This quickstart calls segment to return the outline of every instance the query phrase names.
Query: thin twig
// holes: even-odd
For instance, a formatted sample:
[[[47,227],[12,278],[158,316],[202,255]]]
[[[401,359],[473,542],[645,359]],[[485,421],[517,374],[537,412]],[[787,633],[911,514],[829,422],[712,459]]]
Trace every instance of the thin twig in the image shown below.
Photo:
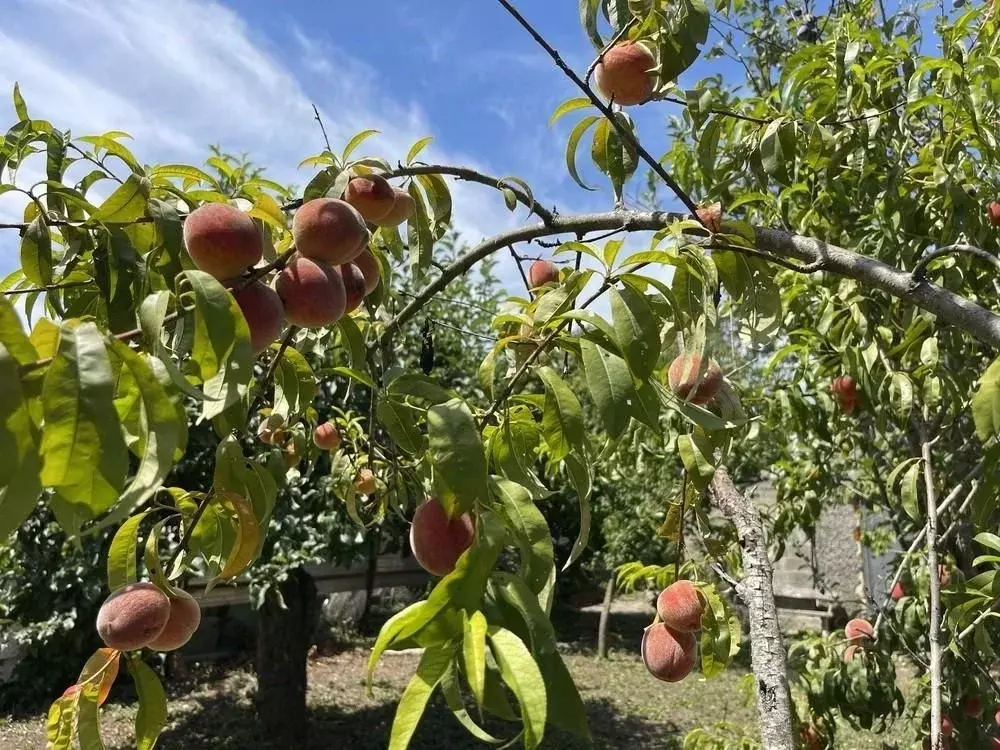
[[[966,244],[958,243],[942,247],[922,256],[911,272],[914,282],[918,284],[925,281],[927,266],[935,260],[945,256],[958,253],[969,254],[991,263],[994,267],[1000,270],[1000,258],[980,248]]]
[[[265,373],[258,383],[257,392],[248,412],[251,414],[257,409],[261,401],[264,389],[273,378],[283,356],[291,341],[300,329],[296,326],[290,326],[283,339],[278,350],[269,365]]]
[[[521,263],[521,259],[515,251],[513,245],[509,245],[509,252],[522,279],[530,299],[535,298],[528,278]]]
[[[312,107],[316,121],[317,121],[321,130],[326,148],[329,153],[334,154],[323,122],[318,109],[314,102],[312,103]]]
[[[558,52],[525,18],[509,0],[497,0],[507,11],[546,52],[565,75],[584,93],[615,129],[623,141],[633,148],[636,152],[665,183],[688,210],[693,218],[702,223],[697,214],[697,206],[693,200],[671,176],[657,159],[652,156],[615,114],[611,108],[600,99],[589,85],[582,80],[563,60]]]
[[[168,571],[172,569],[177,560],[189,542],[196,526],[199,522],[212,498],[212,494],[208,493],[199,503],[188,525],[185,529],[177,546],[171,555],[164,569]]]
[[[89,286],[96,283],[93,279],[87,281],[83,281],[60,283],[51,284],[39,287],[25,288],[6,291],[1,294],[4,296],[11,296],[36,293],[48,292],[81,287]]]

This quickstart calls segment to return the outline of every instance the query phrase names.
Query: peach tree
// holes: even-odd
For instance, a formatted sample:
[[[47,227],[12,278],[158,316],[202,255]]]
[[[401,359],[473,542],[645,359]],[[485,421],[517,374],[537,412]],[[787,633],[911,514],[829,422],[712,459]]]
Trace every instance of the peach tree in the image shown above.
[[[142,649],[180,645],[198,623],[180,584],[192,572],[223,583],[243,574],[259,556],[289,464],[329,453],[329,484],[356,522],[366,526],[393,510],[409,515],[414,556],[440,579],[426,598],[388,620],[371,651],[370,673],[387,650],[420,646],[424,655],[397,708],[389,747],[406,747],[436,690],[474,737],[493,743],[475,709],[506,719],[526,747],[539,746],[549,725],[587,737],[583,702],[558,652],[548,614],[558,576],[544,508],[554,486],[570,486],[578,496],[581,524],[569,565],[587,546],[593,468],[641,443],[670,452],[684,466],[677,496],[666,498],[663,534],[680,542],[691,528],[701,535],[704,554],[627,566],[622,584],[646,582],[664,589],[640,650],[652,674],[667,681],[722,672],[738,649],[742,628],[718,586],[727,581],[745,608],[763,746],[821,746],[836,715],[871,724],[871,704],[900,711],[887,685],[893,639],[855,627],[848,664],[829,640],[809,645],[803,672],[810,711],[799,735],[773,593],[768,526],[729,471],[765,436],[779,443],[779,536],[840,494],[879,505],[914,556],[923,541],[930,571],[938,571],[939,513],[977,508],[972,524],[987,527],[996,498],[993,442],[1000,429],[1000,316],[992,312],[996,235],[997,28],[992,8],[978,7],[935,18],[861,2],[816,20],[790,4],[581,0],[581,21],[596,56],[588,70],[576,72],[509,0],[497,1],[563,72],[580,95],[557,107],[553,120],[575,119],[567,138],[567,171],[586,188],[577,152],[586,137],[594,169],[611,183],[614,201],[606,212],[575,215],[548,209],[523,179],[419,161],[425,140],[403,155],[359,155],[372,131],[302,161],[312,177],[296,196],[245,166],[210,161],[218,175],[183,164],[141,165],[116,132],[78,138],[30,115],[18,89],[13,92],[18,120],[0,146],[0,190],[23,195],[19,267],[3,281],[0,326],[4,463],[0,533],[6,536],[42,501],[70,535],[117,528],[107,560],[108,597],[96,627],[104,643],[49,712],[51,745],[100,747],[99,708],[124,661],[138,688],[137,744],[151,748],[166,719],[165,694]],[[476,373],[483,400],[397,366],[400,330],[474,265],[517,245],[555,240],[552,259],[522,270],[526,287],[493,316],[498,340]],[[929,742],[987,735],[942,716],[942,692],[957,691],[962,660],[990,654],[996,554],[971,561],[988,567],[942,595],[936,574],[882,620],[899,618],[900,644],[925,628]],[[441,265],[434,250],[453,220],[448,178],[477,183],[529,218]],[[185,404],[193,403],[219,436],[213,477],[198,488],[164,484],[188,442]],[[733,338],[776,349],[765,399],[744,408],[738,374],[717,365]],[[747,35],[739,46],[726,36],[705,55],[731,54],[747,73],[736,87],[712,75],[683,90],[677,80],[704,52],[712,24]],[[317,387],[331,383],[366,390],[370,407],[355,419],[326,426],[312,404]],[[659,160],[643,145],[636,122],[622,107],[642,104],[672,113],[670,151]],[[641,166],[677,203],[679,212],[625,208],[626,190]],[[421,291],[402,298],[388,269],[405,260]],[[587,428],[581,398],[593,403],[601,426]],[[986,551],[1000,548],[993,534],[975,537]],[[317,371],[308,363],[315,352],[332,364]],[[927,53],[930,27],[942,53]]]

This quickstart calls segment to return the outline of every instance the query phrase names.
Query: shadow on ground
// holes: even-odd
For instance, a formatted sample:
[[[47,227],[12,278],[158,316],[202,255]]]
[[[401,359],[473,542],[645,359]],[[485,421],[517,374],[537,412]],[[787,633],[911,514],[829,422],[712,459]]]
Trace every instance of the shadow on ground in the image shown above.
[[[199,709],[187,714],[162,735],[157,747],[163,750],[240,750],[251,747],[267,750],[287,750],[288,745],[265,745],[258,733],[255,713],[251,707],[231,696],[221,695],[200,702]],[[586,709],[594,739],[592,746],[575,737],[547,727],[548,734],[541,747],[553,750],[573,750],[591,747],[612,749],[623,748],[675,750],[681,748],[683,733],[676,725],[649,721],[622,713],[606,699],[586,701]],[[311,713],[308,742],[300,747],[304,750],[347,748],[354,750],[383,750],[387,746],[396,704],[382,706],[352,710],[340,710],[334,707],[315,708]],[[434,700],[425,712],[410,747],[416,750],[437,750],[441,748],[479,750],[486,745],[474,739],[456,720],[442,702]],[[499,738],[510,739],[518,730],[512,725],[488,721],[483,727]]]

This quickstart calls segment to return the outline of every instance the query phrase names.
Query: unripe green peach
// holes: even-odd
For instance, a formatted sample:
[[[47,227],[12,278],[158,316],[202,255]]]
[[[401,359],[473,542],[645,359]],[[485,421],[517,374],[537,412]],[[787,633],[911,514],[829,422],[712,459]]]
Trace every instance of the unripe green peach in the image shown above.
[[[664,623],[657,623],[646,628],[643,635],[641,647],[642,660],[650,673],[657,678],[666,682],[678,682],[691,672],[694,665],[696,640],[692,633],[671,631]]]
[[[355,208],[367,222],[374,223],[385,218],[393,208],[395,203],[395,194],[389,182],[382,175],[370,174],[353,178],[348,184],[344,196],[344,200]]]
[[[112,593],[100,607],[96,624],[99,635],[108,647],[122,651],[130,651],[143,648],[158,637],[163,630],[170,616],[171,609],[168,597],[152,583],[140,582],[126,585]]]
[[[352,262],[338,266],[335,270],[341,277],[345,291],[345,313],[350,313],[360,306],[365,296],[365,278],[360,268]]]
[[[668,369],[668,384],[671,390],[678,398],[697,405],[706,405],[715,397],[723,382],[723,375],[721,370],[714,361],[709,361],[707,367],[703,367],[702,358],[696,354],[682,354],[674,359]]]
[[[336,426],[333,422],[326,422],[317,426],[314,431],[313,440],[317,448],[324,451],[336,451],[341,442],[341,438]]]
[[[315,198],[303,204],[295,213],[292,224],[292,233],[297,253],[303,257],[335,265],[349,262],[355,258],[365,246],[369,238],[368,230],[360,213],[346,201],[330,198]]]
[[[549,283],[557,283],[559,279],[559,270],[555,263],[550,260],[535,260],[529,268],[528,278],[531,288],[535,289]]]
[[[184,244],[195,266],[221,280],[240,275],[261,260],[263,249],[260,232],[250,216],[235,207],[225,203],[206,203],[192,211],[185,219],[183,229]]]
[[[379,283],[381,270],[378,262],[374,254],[369,248],[366,248],[351,262],[360,269],[364,277],[365,283],[365,296],[371,294],[377,287]]]
[[[258,280],[237,292],[233,293],[247,323],[250,333],[251,345],[255,356],[266,349],[279,337],[284,321],[284,309],[280,298],[273,288]]]
[[[405,189],[393,187],[395,198],[393,207],[385,217],[373,223],[381,227],[395,227],[407,221],[415,213],[416,207],[413,199]]]
[[[201,621],[201,610],[197,601],[188,592],[179,592],[179,595],[170,597],[170,615],[164,628],[160,634],[147,645],[152,650],[164,652],[176,650],[187,644],[200,625]]]
[[[459,558],[472,545],[475,534],[475,521],[469,513],[465,513],[455,519],[449,518],[440,502],[435,498],[427,498],[415,511],[410,531],[410,545],[417,562],[432,575],[443,576],[450,574],[454,570]]]
[[[694,584],[686,580],[678,580],[664,589],[657,598],[657,611],[662,621],[672,630],[678,632],[690,632],[699,630],[701,626],[701,618],[705,608],[697,588]]]
[[[649,100],[655,90],[656,78],[653,68],[656,64],[653,54],[642,44],[630,40],[616,45],[606,52],[596,69],[596,81],[598,89],[617,104],[624,106],[641,104]]]
[[[346,304],[346,293],[341,276],[327,264],[296,255],[279,274],[275,284],[276,290],[283,303],[287,320],[294,325],[306,328],[319,328],[331,325],[344,316]]]

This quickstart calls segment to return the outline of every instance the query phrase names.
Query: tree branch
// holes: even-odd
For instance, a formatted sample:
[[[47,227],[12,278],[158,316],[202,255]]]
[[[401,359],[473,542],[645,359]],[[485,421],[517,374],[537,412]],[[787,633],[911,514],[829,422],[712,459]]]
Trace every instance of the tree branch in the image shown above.
[[[737,530],[745,576],[737,588],[748,609],[752,666],[757,685],[756,692],[762,743],[767,750],[793,750],[793,714],[787,673],[786,654],[779,627],[773,589],[773,570],[768,556],[762,519],[756,506],[738,490],[725,467],[719,466],[708,489],[712,500]]]
[[[661,163],[650,154],[629,129],[623,124],[610,107],[601,100],[589,85],[582,80],[563,60],[559,53],[525,18],[509,0],[497,0],[552,59],[560,70],[580,89],[616,130],[623,141],[633,148],[639,156],[665,183],[699,223],[703,223],[697,214],[697,206],[692,199],[665,169]]]
[[[926,428],[921,427],[922,439],[921,451],[923,466],[927,518],[926,525],[926,543],[929,573],[929,614],[928,635],[930,647],[930,698],[931,702],[930,735],[931,748],[941,748],[941,687],[942,681],[941,666],[940,621],[940,577],[938,571],[937,553],[938,521],[937,495],[934,483],[931,447],[933,442],[926,433]]]

